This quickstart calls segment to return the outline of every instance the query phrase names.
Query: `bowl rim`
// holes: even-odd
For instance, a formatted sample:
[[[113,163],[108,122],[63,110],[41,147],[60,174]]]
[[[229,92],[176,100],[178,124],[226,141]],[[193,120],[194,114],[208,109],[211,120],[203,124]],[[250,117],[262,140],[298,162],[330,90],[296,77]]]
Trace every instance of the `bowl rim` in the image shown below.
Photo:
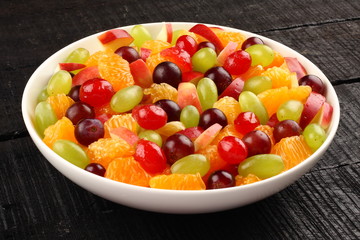
[[[36,97],[32,96],[32,91],[37,77],[44,75],[40,73],[45,66],[65,52],[69,53],[72,48],[82,42],[94,38],[110,29],[93,34],[78,40],[62,48],[54,53],[38,66],[27,82],[22,97],[21,107],[23,119],[30,136],[38,148],[47,160],[58,170],[68,178],[77,184],[70,175],[59,170],[59,165],[63,165],[66,169],[70,169],[80,177],[86,176],[88,178],[97,181],[101,184],[105,183],[110,186],[120,186],[125,189],[137,191],[139,190],[148,193],[171,194],[191,196],[194,195],[211,195],[219,193],[230,192],[252,188],[256,188],[260,186],[270,186],[277,182],[292,176],[296,177],[280,190],[296,181],[299,177],[297,173],[301,169],[301,176],[307,172],[320,158],[330,145],[336,133],[339,124],[340,116],[340,109],[339,100],[334,88],[329,80],[319,68],[306,57],[289,47],[279,42],[258,34],[231,27],[224,26],[206,23],[201,23],[208,26],[215,27],[219,27],[229,31],[241,32],[248,36],[254,36],[261,37],[263,41],[272,46],[279,46],[285,51],[297,56],[301,56],[299,60],[303,65],[310,66],[320,73],[320,78],[326,83],[327,89],[327,100],[329,95],[332,96],[331,101],[333,108],[333,114],[331,122],[327,132],[327,138],[320,148],[309,157],[294,167],[273,177],[250,184],[228,188],[208,190],[173,190],[159,189],[137,186],[108,179],[96,175],[79,168],[62,158],[49,148],[42,140],[36,131],[32,120],[33,116],[31,112],[36,108],[30,109],[29,101],[36,102]],[[175,26],[191,26],[199,23],[191,22],[168,22]],[[140,23],[146,27],[154,27],[158,28],[162,26],[163,22],[157,22],[151,23]],[[122,29],[131,29],[134,25],[115,27]],[[56,71],[54,68],[51,74]],[[49,158],[54,159],[52,162]]]

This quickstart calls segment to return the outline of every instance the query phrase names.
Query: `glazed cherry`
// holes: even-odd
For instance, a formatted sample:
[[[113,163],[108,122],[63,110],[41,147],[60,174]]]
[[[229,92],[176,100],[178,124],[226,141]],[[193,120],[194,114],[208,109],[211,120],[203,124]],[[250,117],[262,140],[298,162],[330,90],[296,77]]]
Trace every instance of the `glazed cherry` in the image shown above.
[[[221,158],[225,161],[230,164],[238,164],[245,160],[248,154],[247,152],[247,148],[243,141],[240,139],[236,137],[232,136],[225,136],[218,144],[217,146],[218,152]]]
[[[219,189],[223,188],[234,187],[235,185],[235,179],[232,174],[224,170],[218,170],[211,174],[207,182],[207,189]]]
[[[99,78],[96,78],[88,80],[81,85],[80,90],[80,100],[94,107],[96,107],[104,105],[110,102],[111,99],[115,92],[111,84],[107,81],[103,79]]]
[[[201,41],[198,45],[197,50],[199,50],[203,48],[208,48],[206,47],[213,49],[215,52],[216,50],[216,48],[214,44],[210,42],[206,41],[202,42]]]
[[[175,63],[167,61],[161,63],[156,66],[153,72],[153,82],[158,84],[162,83],[166,83],[174,87],[175,88],[177,88],[179,84],[182,80],[182,73],[180,69]]]
[[[186,156],[194,153],[194,145],[192,141],[186,136],[182,134],[178,133],[176,133],[167,138],[165,142],[164,143],[162,148],[165,154],[167,160],[169,164],[172,164],[178,160]]]
[[[275,141],[275,142],[279,142],[282,138],[294,136],[298,136],[301,134],[302,130],[298,123],[296,121],[290,120],[284,120],[275,125],[274,129],[273,134]]]
[[[222,67],[218,66],[219,67],[214,67],[205,72],[204,77],[206,77],[212,79],[216,85],[218,90],[218,94],[221,95],[221,94],[232,82],[232,77],[226,69]]]
[[[198,47],[195,39],[189,35],[182,35],[177,39],[176,46],[184,50],[189,53],[190,57],[191,56],[196,52]]]
[[[211,108],[206,110],[200,115],[199,125],[198,123],[198,125],[205,130],[206,129],[216,123],[220,124],[223,127],[225,127],[228,123],[226,115],[219,109],[215,108]]]
[[[127,46],[122,46],[114,52],[123,58],[130,63],[135,61],[141,58],[139,54],[133,47]]]
[[[84,119],[77,123],[75,127],[75,137],[78,142],[83,145],[86,146],[98,140],[99,139],[104,137],[104,127],[101,121],[97,119]]]
[[[99,175],[99,176],[104,177],[106,170],[101,164],[97,163],[92,163],[88,164],[85,168],[85,170],[94,174]]]
[[[264,44],[264,43],[260,38],[256,37],[251,37],[247,39],[243,42],[241,49],[244,50],[249,47],[256,44]]]
[[[246,134],[242,139],[242,140],[245,144],[247,147],[248,153],[248,157],[259,154],[266,154],[270,153],[271,149],[271,141],[267,134],[262,131],[258,130],[254,130]]]
[[[81,120],[87,118],[94,118],[95,116],[95,112],[93,107],[83,102],[76,102],[70,106],[67,110],[65,114],[66,117],[71,120],[74,125],[75,125]]]
[[[148,104],[144,105],[139,105],[133,108],[132,113],[133,117],[142,128],[150,130],[155,130],[163,126],[167,123],[167,115],[165,111],[160,107],[152,104]]]
[[[144,139],[140,139],[137,144],[136,149],[134,156],[134,159],[139,162],[142,167],[146,171],[153,174],[162,172],[166,167],[166,158],[161,148],[155,143]]]
[[[247,134],[248,132],[253,131],[256,127],[260,125],[260,121],[256,115],[252,112],[241,112],[237,117],[234,122],[234,126],[237,132],[241,133],[243,135]]]
[[[73,86],[68,94],[68,96],[74,100],[76,102],[80,101],[79,94],[81,85],[75,85],[77,86]]]
[[[174,121],[179,121],[181,112],[181,109],[177,103],[171,100],[167,99],[162,99],[155,102],[154,105],[161,107],[166,113],[168,117],[167,122]]]
[[[245,51],[241,50],[239,50],[232,53],[226,58],[223,66],[230,74],[235,75],[239,75],[244,73],[250,68],[251,64],[251,59],[250,54]]]
[[[299,85],[304,86],[306,85],[311,87],[313,91],[323,95],[325,91],[325,85],[323,81],[318,77],[314,75],[306,75],[299,79]]]

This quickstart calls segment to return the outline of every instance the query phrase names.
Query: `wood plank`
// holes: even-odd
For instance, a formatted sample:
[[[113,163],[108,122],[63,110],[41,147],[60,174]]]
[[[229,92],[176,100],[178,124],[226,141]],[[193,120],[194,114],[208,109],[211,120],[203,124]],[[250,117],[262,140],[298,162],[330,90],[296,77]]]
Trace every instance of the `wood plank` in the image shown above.
[[[254,204],[233,210],[216,213],[196,215],[183,215],[159,214],[128,208],[97,197],[78,187],[66,179],[51,166],[41,155],[28,137],[0,142],[0,151],[3,157],[0,163],[0,188],[1,218],[0,227],[7,238],[22,238],[28,236],[44,239],[59,236],[68,239],[86,238],[95,239],[120,235],[133,236],[137,239],[148,239],[150,234],[154,239],[164,238],[178,239],[215,238],[234,237],[233,229],[242,229],[236,231],[236,236],[248,239],[301,239],[305,237],[309,239],[357,239],[360,235],[360,200],[359,163],[358,158],[360,154],[359,143],[359,131],[352,131],[358,124],[354,119],[359,119],[360,110],[358,102],[360,83],[336,86],[343,109],[339,130],[335,139],[329,150],[313,169],[292,185],[269,198]]]

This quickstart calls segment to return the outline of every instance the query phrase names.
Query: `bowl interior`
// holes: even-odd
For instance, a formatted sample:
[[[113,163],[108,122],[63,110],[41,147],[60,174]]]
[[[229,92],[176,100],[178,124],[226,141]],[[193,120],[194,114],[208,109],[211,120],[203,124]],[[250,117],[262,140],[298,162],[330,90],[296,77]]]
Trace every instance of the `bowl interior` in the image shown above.
[[[46,85],[53,73],[58,70],[58,63],[62,62],[70,52],[80,47],[87,48],[91,54],[103,48],[97,38],[100,33],[86,37],[67,46],[52,55],[37,68],[30,78],[24,90],[22,101],[22,111],[25,124],[32,139],[39,150],[54,167],[72,181],[87,190],[106,199],[128,206],[145,210],[169,213],[199,213],[219,211],[241,206],[263,199],[281,190],[296,180],[310,169],[320,158],[329,146],[334,137],[339,123],[340,111],[338,98],[330,82],[320,69],[309,60],[295,51],[271,39],[248,32],[232,28],[207,24],[209,26],[217,26],[229,31],[239,31],[248,36],[258,36],[268,45],[286,57],[296,57],[303,65],[309,73],[319,76],[325,82],[327,89],[326,96],[327,100],[333,107],[333,117],[327,132],[328,137],[324,143],[312,156],[293,168],[272,178],[248,185],[224,189],[204,191],[180,191],[153,189],[130,185],[103,178],[85,171],[73,165],[60,157],[44,144],[34,127],[34,112],[37,102],[37,96]],[[154,37],[160,30],[164,23],[148,23],[144,25]],[[171,23],[174,29],[190,29],[196,23],[182,22]],[[120,27],[128,31],[134,26]]]

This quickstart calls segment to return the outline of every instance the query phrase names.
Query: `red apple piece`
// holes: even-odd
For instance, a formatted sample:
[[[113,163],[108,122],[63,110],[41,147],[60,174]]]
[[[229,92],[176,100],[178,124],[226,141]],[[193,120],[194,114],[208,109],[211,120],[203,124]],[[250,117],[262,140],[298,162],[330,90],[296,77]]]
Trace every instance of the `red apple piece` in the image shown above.
[[[109,30],[102,34],[98,36],[99,41],[102,43],[105,48],[108,48],[114,51],[123,46],[129,46],[133,41],[134,40],[132,36],[126,31],[122,29],[111,29],[113,30]]]
[[[92,67],[87,67],[78,72],[73,78],[72,83],[73,86],[82,84],[86,81],[90,79],[97,78],[101,78],[99,72],[98,67],[96,66],[90,66]]]
[[[214,44],[216,48],[217,51],[219,52],[224,48],[222,43],[221,41],[215,33],[207,26],[203,24],[196,24],[196,25],[192,27],[189,31],[199,35],[203,37]]]
[[[145,48],[140,48],[140,55],[142,60],[146,62],[146,60],[151,54],[151,49]]]
[[[179,104],[180,108],[184,108],[186,106],[191,105],[195,106],[198,110],[201,115],[202,109],[201,104],[199,99],[196,87],[193,83],[187,82],[181,82],[178,87],[178,106]]]
[[[239,96],[243,89],[244,85],[244,81],[242,78],[238,77],[232,81],[232,82],[223,92],[219,97],[219,99],[223,97],[228,96],[232,97],[237,100],[238,100]]]
[[[61,70],[70,71],[68,72],[81,69],[87,66],[85,64],[77,63],[59,63],[59,66]]]
[[[194,84],[197,84],[200,79],[203,78],[204,74],[200,72],[194,71],[190,71],[188,72],[182,73],[182,82],[190,82]]]
[[[226,58],[231,54],[237,50],[238,43],[232,42],[230,41],[219,54],[217,58],[219,65],[224,65],[225,61]]]
[[[285,57],[285,61],[288,67],[291,72],[295,72],[298,80],[307,74],[306,70],[305,69],[302,65],[298,60],[297,58]]]
[[[300,127],[303,129],[312,121],[320,110],[326,100],[324,96],[320,94],[315,92],[311,92],[304,105],[304,108],[301,115],[300,120]]]
[[[324,103],[321,109],[315,118],[313,122],[318,123],[322,128],[326,129],[329,127],[332,117],[333,112],[333,108],[328,102],[324,102]]]
[[[149,88],[153,82],[152,78],[152,74],[151,72],[144,61],[141,59],[139,59],[129,64],[131,73],[133,77],[135,84],[143,88]]]
[[[161,40],[170,43],[172,42],[172,24],[170,23],[164,23],[161,29],[156,38],[157,40]]]
[[[120,138],[124,140],[129,144],[133,146],[137,143],[139,139],[137,135],[135,133],[128,129],[120,126],[121,127],[114,128],[110,130],[110,134],[111,138]]]
[[[194,142],[195,152],[196,152],[204,148],[210,144],[215,138],[219,133],[221,131],[222,127],[220,124],[216,123],[207,128],[203,133],[202,133],[198,136]]]
[[[178,132],[179,133],[184,135],[191,139],[193,141],[195,141],[204,131],[201,127],[197,126],[198,127],[193,127],[187,128]]]

